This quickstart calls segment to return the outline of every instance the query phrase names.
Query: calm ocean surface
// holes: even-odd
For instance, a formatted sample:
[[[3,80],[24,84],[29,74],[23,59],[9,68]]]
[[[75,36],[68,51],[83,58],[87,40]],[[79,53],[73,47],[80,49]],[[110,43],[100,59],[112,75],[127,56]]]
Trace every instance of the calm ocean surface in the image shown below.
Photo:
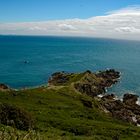
[[[140,95],[140,42],[134,41],[127,41],[106,39],[86,38],[61,37],[46,37],[12,36],[0,36],[0,83],[4,83],[14,88],[20,88],[37,86],[46,83],[50,75],[54,72],[60,71],[75,72],[82,72],[88,70],[86,69],[95,71],[99,70],[103,70],[107,68],[113,68],[122,72],[122,77],[120,83],[114,86],[110,90],[110,92],[115,92],[119,95],[126,92],[135,92]],[[29,61],[29,63],[24,63],[24,61]]]

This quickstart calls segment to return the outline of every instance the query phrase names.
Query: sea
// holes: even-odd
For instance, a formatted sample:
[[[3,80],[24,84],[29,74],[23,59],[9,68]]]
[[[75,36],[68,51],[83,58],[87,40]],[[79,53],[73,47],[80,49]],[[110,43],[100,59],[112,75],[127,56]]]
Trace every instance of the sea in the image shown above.
[[[105,70],[109,68],[117,70],[121,72],[121,78],[119,82],[115,85],[108,89],[108,92],[116,94],[120,96],[125,93],[135,93],[140,96],[140,42],[138,41],[119,40],[111,39],[98,38],[78,37],[72,37],[38,36],[19,36],[9,35],[5,36],[1,35],[0,38],[0,83],[4,83],[15,89],[30,88],[43,85],[46,85],[48,80],[52,73],[60,71],[73,72],[83,72],[87,70],[90,70],[94,72],[101,70]]]

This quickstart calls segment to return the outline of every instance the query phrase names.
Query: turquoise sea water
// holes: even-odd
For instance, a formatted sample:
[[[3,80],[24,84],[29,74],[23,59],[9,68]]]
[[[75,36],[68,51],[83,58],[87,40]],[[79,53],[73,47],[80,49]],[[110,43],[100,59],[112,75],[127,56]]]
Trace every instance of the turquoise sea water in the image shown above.
[[[4,83],[14,88],[20,88],[37,86],[46,83],[49,77],[52,73],[57,71],[78,72],[82,72],[88,70],[86,69],[95,71],[99,70],[103,70],[107,68],[113,68],[122,72],[122,77],[120,83],[114,86],[110,90],[111,92],[115,92],[119,95],[126,92],[135,92],[140,95],[140,42],[134,41],[129,41],[106,39],[89,38],[59,37],[52,37],[14,36],[0,36],[0,83]],[[28,63],[24,63],[25,60]]]

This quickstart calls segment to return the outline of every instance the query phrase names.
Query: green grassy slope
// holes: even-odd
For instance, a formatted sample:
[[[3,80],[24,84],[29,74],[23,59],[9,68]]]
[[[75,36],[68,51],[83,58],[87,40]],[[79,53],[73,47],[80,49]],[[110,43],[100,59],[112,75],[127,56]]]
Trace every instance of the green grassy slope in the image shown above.
[[[0,92],[0,103],[6,103],[22,108],[27,111],[31,113],[35,120],[35,131],[39,133],[40,137],[38,138],[46,139],[58,140],[56,139],[63,140],[108,140],[117,140],[118,137],[121,140],[139,140],[140,136],[140,128],[124,122],[116,120],[112,118],[108,115],[101,111],[99,101],[92,98],[86,95],[83,95],[75,91],[71,85],[67,85],[59,88],[55,87],[49,88],[45,87],[41,87],[33,89],[22,90],[18,91],[6,91]],[[4,127],[7,132],[7,127],[0,125],[0,133]],[[92,103],[92,107],[85,105],[85,102]],[[15,131],[21,134],[26,134],[26,132],[22,131]],[[8,127],[8,129],[13,129]]]

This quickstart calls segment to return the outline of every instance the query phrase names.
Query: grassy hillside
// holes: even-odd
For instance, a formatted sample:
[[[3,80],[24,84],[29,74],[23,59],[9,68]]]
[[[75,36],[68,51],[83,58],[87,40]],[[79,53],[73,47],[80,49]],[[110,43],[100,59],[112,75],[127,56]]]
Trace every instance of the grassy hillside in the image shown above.
[[[40,87],[38,88],[30,89],[15,91],[0,91],[0,103],[4,103],[12,105],[22,109],[30,113],[32,117],[35,121],[34,131],[23,131],[15,129],[8,127],[4,125],[0,125],[0,131],[1,139],[5,134],[9,140],[13,135],[13,137],[18,136],[22,139],[33,139],[68,140],[119,140],[117,139],[124,140],[139,140],[140,136],[140,128],[124,122],[117,120],[113,119],[109,114],[105,114],[101,109],[100,105],[100,101],[96,99],[80,93],[75,90],[72,85],[73,83],[81,78],[81,76],[77,76],[76,75],[77,79],[73,77],[70,82],[65,85],[61,86]]]

